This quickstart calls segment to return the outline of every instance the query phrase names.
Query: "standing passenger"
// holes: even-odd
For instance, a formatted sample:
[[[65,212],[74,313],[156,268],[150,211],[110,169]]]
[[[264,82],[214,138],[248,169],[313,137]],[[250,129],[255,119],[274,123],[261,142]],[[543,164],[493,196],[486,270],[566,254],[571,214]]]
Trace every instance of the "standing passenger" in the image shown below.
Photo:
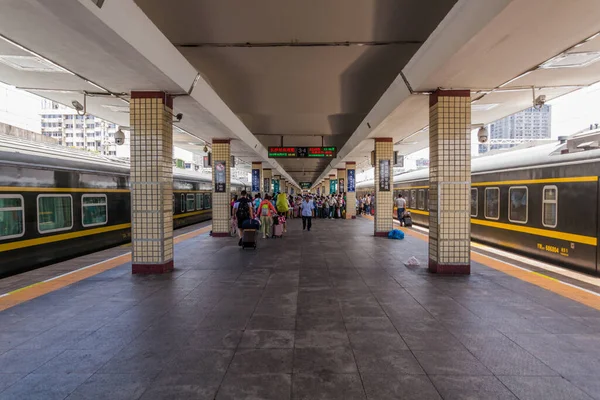
[[[241,197],[234,207],[235,214],[237,219],[239,236],[239,246],[242,246],[243,234],[243,223],[247,220],[253,218],[253,209],[251,200],[247,198],[247,193],[244,189],[241,193]]]
[[[258,208],[261,222],[261,228],[263,232],[263,239],[268,237],[271,235],[272,229],[273,217],[277,215],[277,211],[270,201],[270,196],[267,194],[262,202],[260,203]]]
[[[310,231],[312,223],[312,214],[314,207],[313,201],[306,195],[305,195],[304,199],[301,203],[301,209],[303,226],[303,230],[308,229],[306,230]]]
[[[398,197],[395,202],[396,203],[397,211],[397,215],[400,225],[403,226],[404,224],[404,214],[406,207],[406,200],[404,199],[402,194],[399,194]]]

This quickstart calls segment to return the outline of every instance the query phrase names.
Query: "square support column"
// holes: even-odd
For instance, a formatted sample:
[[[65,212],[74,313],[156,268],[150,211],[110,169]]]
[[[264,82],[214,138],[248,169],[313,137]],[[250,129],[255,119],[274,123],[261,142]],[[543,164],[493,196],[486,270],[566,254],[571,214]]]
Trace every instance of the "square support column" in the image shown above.
[[[469,90],[445,91],[439,90],[430,95],[430,122],[429,141],[430,145],[429,232],[429,272],[444,274],[470,274],[470,203],[471,169],[471,99]]]
[[[263,172],[262,167],[262,162],[252,162],[252,175],[251,190],[252,198],[256,194],[261,192]]]
[[[272,176],[272,171],[270,168],[267,168],[263,169],[263,192],[266,194],[272,194],[272,186],[271,182]]]
[[[324,196],[326,196],[330,195],[330,178],[328,177],[326,178],[324,178]]]
[[[230,203],[231,197],[231,187],[230,183],[231,175],[231,165],[229,164],[231,159],[230,139],[213,139],[212,144],[212,179],[213,183],[212,188],[212,237],[230,237],[230,229],[231,207]]]
[[[281,193],[281,176],[279,175],[274,175],[272,180],[273,184],[273,194],[276,194]]]
[[[375,169],[374,173],[375,191],[375,214],[374,235],[377,236],[387,237],[388,233],[393,229],[393,189],[392,182],[393,144],[393,138],[375,138]]]
[[[340,194],[344,194],[346,191],[346,169],[337,169],[337,192]]]
[[[172,97],[163,92],[139,92],[133,91],[131,95],[130,109],[131,145],[131,157],[130,178],[131,182],[132,244],[132,274],[153,274],[173,271],[173,180],[172,165],[173,145],[172,122]]]
[[[352,219],[356,218],[356,194],[355,190],[356,176],[356,162],[346,162],[346,204],[346,219]]]

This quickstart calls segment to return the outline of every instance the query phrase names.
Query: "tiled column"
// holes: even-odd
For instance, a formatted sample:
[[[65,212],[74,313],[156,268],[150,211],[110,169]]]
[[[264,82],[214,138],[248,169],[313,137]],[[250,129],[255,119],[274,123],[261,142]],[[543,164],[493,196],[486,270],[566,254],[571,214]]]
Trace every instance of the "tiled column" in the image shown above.
[[[212,203],[212,237],[230,237],[230,189],[231,169],[230,162],[231,158],[230,143],[230,139],[213,139],[212,144],[212,188],[213,194]],[[217,169],[219,165],[222,165],[225,164],[224,172],[225,180],[225,188],[224,192],[217,192]]]
[[[277,186],[279,187],[278,192],[279,193],[281,193],[281,176],[279,175],[274,175],[272,180],[273,182],[273,192],[275,195],[275,182],[277,182]]]
[[[337,189],[338,193],[341,194],[346,191],[346,170],[344,169],[337,169],[337,178],[338,182]],[[341,182],[343,182],[343,186],[342,188]]]
[[[173,270],[173,233],[172,202],[173,190],[172,159],[173,151],[172,116],[172,97],[163,92],[135,92],[131,93],[130,111],[131,143],[131,165],[130,169],[132,226],[132,274],[141,274],[165,273]]]
[[[434,273],[449,274],[470,274],[470,217],[471,155],[470,151],[471,139],[471,105],[470,90],[446,91],[438,90],[430,96],[430,129],[429,138],[430,150],[429,227],[429,270]]]
[[[280,192],[283,193],[287,194],[287,181],[285,179],[281,179],[280,182]]]
[[[375,217],[374,232],[375,236],[387,236],[389,232],[393,229],[393,191],[392,182],[393,144],[393,138],[375,138],[375,172],[374,176],[375,188]],[[384,165],[387,171],[380,169]]]
[[[347,204],[346,209],[346,219],[352,219],[356,218],[356,195],[355,188],[351,188],[349,184],[349,177],[353,179],[355,185],[356,171],[356,162],[346,162],[346,184],[345,182],[346,190],[346,200]]]
[[[261,189],[263,185],[262,180],[263,175],[262,166],[262,162],[252,162],[252,179],[254,180],[255,169],[256,170],[258,170],[258,173],[257,188],[254,188],[254,182],[251,182],[251,193],[254,198],[254,195],[261,192]]]
[[[330,178],[328,177],[324,179],[324,195],[326,196],[330,195]]]
[[[272,194],[272,186],[271,182],[272,176],[272,171],[270,168],[267,168],[263,169],[263,192],[266,194]],[[267,183],[266,179],[267,180],[269,181]]]

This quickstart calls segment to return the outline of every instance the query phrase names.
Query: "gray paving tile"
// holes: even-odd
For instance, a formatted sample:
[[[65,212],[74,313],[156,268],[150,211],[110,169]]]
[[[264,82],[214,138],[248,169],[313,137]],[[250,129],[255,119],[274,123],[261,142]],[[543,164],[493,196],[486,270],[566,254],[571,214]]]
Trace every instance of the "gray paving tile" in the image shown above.
[[[291,398],[291,375],[285,374],[239,375],[228,372],[216,396],[216,400],[253,400],[257,399],[266,400],[285,400]]]
[[[371,331],[385,331],[396,332],[395,327],[387,317],[347,317],[349,318],[344,318],[344,322],[348,331],[350,332]]]
[[[308,330],[304,331],[296,331],[295,348],[325,347],[329,347],[350,346],[347,331],[329,331]]]
[[[418,361],[428,375],[491,375],[491,372],[469,352],[465,351],[415,351],[413,352]]]
[[[600,380],[597,376],[583,375],[569,375],[564,377],[565,379],[596,400],[600,400]]]
[[[6,352],[0,356],[0,371],[3,373],[28,373],[32,372],[62,352],[64,350],[48,349],[40,349],[35,351],[29,350],[14,350],[14,349]]]
[[[453,336],[443,332],[419,332],[414,331],[410,332],[402,332],[401,335],[408,348],[412,350],[442,351],[457,350],[465,350],[465,347]]]
[[[224,375],[219,373],[199,373],[193,374],[174,371],[163,371],[146,390],[140,399],[145,400],[172,399],[183,400],[187,399],[202,400],[210,400],[214,398]]]
[[[192,347],[185,347],[169,354],[163,359],[161,364],[164,368],[179,371],[184,371],[187,373],[218,372],[222,372],[226,371],[233,357],[233,350],[225,349],[203,349]]]
[[[292,396],[294,400],[359,400],[366,399],[359,374],[338,374],[324,373],[322,374],[293,374],[293,392]]]
[[[7,389],[0,393],[0,400],[62,400],[72,392],[82,383],[89,378],[91,374],[81,374],[77,373],[67,374],[35,374],[30,374],[16,382]]]
[[[217,330],[196,330],[189,335],[188,339],[185,343],[185,345],[192,347],[208,349],[235,349],[238,345],[242,337],[243,331]]]
[[[34,371],[37,373],[44,374],[61,373],[94,373],[106,363],[115,355],[116,351],[96,350],[66,350]]]
[[[294,348],[294,331],[290,330],[267,330],[263,331],[259,330],[246,330],[239,345],[240,348],[272,348],[277,349]]]
[[[254,330],[294,330],[296,325],[296,318],[293,316],[283,316],[285,317],[266,315],[254,315],[250,320],[247,326],[247,329]]]
[[[395,400],[400,399],[423,400],[441,400],[440,396],[428,377],[424,375],[400,375],[392,373],[379,374],[367,373],[361,373],[362,378],[367,395],[368,400]]]
[[[386,349],[376,350],[371,349],[367,350],[355,350],[354,352],[359,369],[362,374],[370,373],[383,374],[391,373],[400,374],[423,374],[425,373],[411,352],[406,350],[397,351]]]
[[[439,392],[445,400],[457,400],[470,399],[474,400],[478,399],[485,400],[514,400],[518,399],[494,376],[453,376],[433,375],[429,377]]]
[[[590,397],[567,380],[561,377],[530,377],[502,376],[498,378],[506,385],[519,399],[544,400],[590,400]]]
[[[356,332],[350,332],[349,336],[352,348],[356,350],[377,351],[377,350],[384,351],[395,351],[408,350],[408,348],[402,337],[397,332],[387,331],[360,331]]]
[[[356,373],[357,369],[352,350],[348,347],[338,347],[316,348],[296,348],[294,351],[294,358],[293,369],[294,373],[328,373],[339,374]]]
[[[18,380],[22,378],[27,374],[21,373],[11,373],[13,374],[0,372],[0,393],[11,385],[18,381]]]
[[[116,374],[112,373],[106,374],[99,374],[97,373],[93,375],[79,386],[75,390],[68,398],[68,400],[128,400],[139,399],[143,394],[152,384],[158,373],[131,374]]]
[[[293,350],[291,349],[241,349],[236,352],[229,368],[229,371],[236,374],[253,374],[276,373],[292,373],[292,364]]]

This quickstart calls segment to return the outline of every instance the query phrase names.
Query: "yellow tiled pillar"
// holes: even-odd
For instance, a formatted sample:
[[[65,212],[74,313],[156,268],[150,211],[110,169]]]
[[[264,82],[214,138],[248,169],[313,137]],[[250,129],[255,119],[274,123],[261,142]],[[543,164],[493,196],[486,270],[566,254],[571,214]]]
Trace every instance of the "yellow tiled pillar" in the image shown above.
[[[212,144],[212,179],[213,183],[212,188],[213,192],[212,217],[212,237],[230,237],[231,218],[230,191],[231,167],[230,162],[231,158],[230,143],[230,139],[213,139]]]
[[[324,179],[324,195],[326,196],[330,195],[330,178],[328,177]]]
[[[267,168],[263,169],[263,192],[266,194],[272,194],[272,186],[271,181],[272,175],[272,171],[270,168]]]
[[[375,236],[387,236],[389,232],[393,229],[393,186],[392,182],[393,142],[393,138],[375,138],[375,172],[374,176],[375,188],[375,217],[374,232]]]
[[[173,181],[172,166],[173,144],[172,121],[172,97],[163,92],[135,92],[131,93],[130,109],[131,145],[131,165],[130,170],[132,226],[132,274],[143,274],[165,273],[173,270]]]
[[[262,162],[252,162],[252,175],[251,190],[252,198],[256,194],[261,192],[262,182],[263,171],[262,170]]]
[[[280,182],[280,192],[283,193],[287,194],[287,181],[285,179],[281,179]]]
[[[345,184],[346,194],[346,200],[347,204],[346,209],[346,219],[352,219],[356,218],[356,194],[355,190],[356,176],[356,162],[346,162],[346,180]]]
[[[429,138],[430,150],[429,227],[429,270],[434,273],[449,274],[470,274],[470,197],[471,175],[471,102],[470,91],[466,90],[447,91],[439,90],[430,95],[430,129]]]

